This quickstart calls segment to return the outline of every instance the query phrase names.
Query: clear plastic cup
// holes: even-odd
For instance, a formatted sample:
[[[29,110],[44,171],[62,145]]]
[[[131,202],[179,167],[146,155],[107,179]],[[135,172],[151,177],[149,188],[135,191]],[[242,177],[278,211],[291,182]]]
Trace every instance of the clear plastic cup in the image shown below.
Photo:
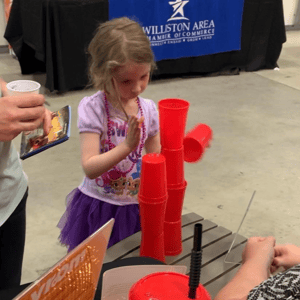
[[[161,154],[154,153],[150,153],[143,156],[142,161],[140,182],[139,195],[147,198],[158,199],[167,195],[167,187],[166,166],[166,162],[165,157]]]
[[[171,98],[169,99],[163,99],[158,102],[159,113],[160,131],[161,144],[163,148],[170,149],[178,149],[182,147],[185,130],[188,111],[190,105],[188,101],[181,99]]]
[[[185,193],[187,185],[187,181],[184,181],[184,182],[181,187],[173,188],[168,187],[168,195],[166,211],[165,216],[165,221],[170,222],[175,222],[181,219],[182,211],[184,200]]]
[[[153,299],[166,300],[189,300],[188,293],[189,295],[189,276],[173,272],[158,272],[146,276],[141,279],[132,286],[129,292],[129,300],[149,300]],[[196,300],[212,300],[207,290],[203,287],[200,283],[196,291]]]
[[[175,222],[164,222],[164,245],[165,255],[170,256],[175,256],[179,255],[182,251],[182,224],[181,219]]]
[[[184,148],[184,160],[187,162],[194,163],[200,160],[205,150],[212,138],[212,130],[208,125],[204,124],[197,124],[194,128],[189,131],[184,138],[183,142]]]
[[[179,149],[167,149],[163,147],[161,150],[161,154],[165,156],[166,160],[167,180],[167,185],[183,185],[184,179],[184,148],[182,147]]]
[[[34,93],[39,94],[41,86],[38,82],[29,80],[18,80],[14,81],[7,83],[7,88],[9,95],[14,95],[22,93]]]

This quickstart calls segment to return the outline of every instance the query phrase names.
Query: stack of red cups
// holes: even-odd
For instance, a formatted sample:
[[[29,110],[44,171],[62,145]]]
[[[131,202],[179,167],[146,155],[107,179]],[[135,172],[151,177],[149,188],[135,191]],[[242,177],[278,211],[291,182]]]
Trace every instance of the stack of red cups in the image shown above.
[[[140,184],[139,192],[138,196],[140,211],[141,229],[142,235],[141,239],[140,256],[145,256],[155,258],[165,263],[164,238],[164,224],[167,201],[168,196],[167,192],[166,161],[165,157],[162,154],[152,153],[143,156],[142,160]]]
[[[166,160],[167,182],[167,190],[168,196],[164,226],[164,241],[165,255],[175,256],[182,252],[182,245],[181,218],[184,196],[187,184],[184,175],[184,153],[183,142],[185,131],[189,102],[181,99],[163,99],[158,102],[160,125],[160,134],[162,150],[161,151]]]

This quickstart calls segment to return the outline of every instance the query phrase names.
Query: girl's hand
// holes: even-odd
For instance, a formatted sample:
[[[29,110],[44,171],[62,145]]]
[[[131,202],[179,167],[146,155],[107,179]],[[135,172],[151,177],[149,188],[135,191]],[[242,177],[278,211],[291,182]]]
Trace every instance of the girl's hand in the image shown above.
[[[277,245],[275,248],[275,257],[272,264],[272,271],[276,271],[279,267],[283,267],[286,270],[298,264],[300,264],[300,248],[294,245],[290,244],[285,244],[287,245]]]
[[[128,146],[132,151],[138,147],[140,140],[141,129],[141,125],[144,120],[144,116],[139,119],[135,116],[130,116],[128,124],[128,128],[127,135],[125,141]]]

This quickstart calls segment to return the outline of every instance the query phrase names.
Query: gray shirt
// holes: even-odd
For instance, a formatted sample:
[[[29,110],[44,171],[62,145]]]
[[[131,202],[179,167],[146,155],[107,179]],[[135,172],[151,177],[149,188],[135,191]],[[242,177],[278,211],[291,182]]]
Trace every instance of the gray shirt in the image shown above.
[[[0,225],[1,227],[4,223],[10,216],[16,208],[22,199],[26,191],[27,187],[27,177],[23,171],[19,156],[11,141],[7,142],[0,142]]]

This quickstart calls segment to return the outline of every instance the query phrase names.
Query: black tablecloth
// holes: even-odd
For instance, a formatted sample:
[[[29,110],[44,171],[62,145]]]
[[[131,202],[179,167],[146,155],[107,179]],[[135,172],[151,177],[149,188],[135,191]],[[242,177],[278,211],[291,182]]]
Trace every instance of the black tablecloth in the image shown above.
[[[8,24],[4,36],[12,46],[19,60],[22,74],[29,74],[39,71],[47,73],[46,86],[50,91],[57,90],[61,92],[84,87],[88,83],[87,70],[87,60],[86,49],[98,24],[108,20],[108,0],[14,0],[12,6]],[[283,45],[286,40],[282,0],[245,0],[242,25],[241,50],[217,54],[171,60],[164,60],[157,62],[158,68],[153,78],[158,78],[172,75],[180,75],[201,74],[240,69],[247,71],[253,71],[265,68],[275,68]]]
[[[94,299],[97,300],[101,299],[103,273],[108,270],[111,269],[124,266],[139,265],[161,265],[165,264],[161,262],[152,258],[146,257],[131,257],[133,258],[128,258],[111,262],[103,265],[99,279],[98,286],[95,294]],[[11,300],[32,283],[28,283],[17,287],[5,290],[0,290],[0,299],[3,300]]]

